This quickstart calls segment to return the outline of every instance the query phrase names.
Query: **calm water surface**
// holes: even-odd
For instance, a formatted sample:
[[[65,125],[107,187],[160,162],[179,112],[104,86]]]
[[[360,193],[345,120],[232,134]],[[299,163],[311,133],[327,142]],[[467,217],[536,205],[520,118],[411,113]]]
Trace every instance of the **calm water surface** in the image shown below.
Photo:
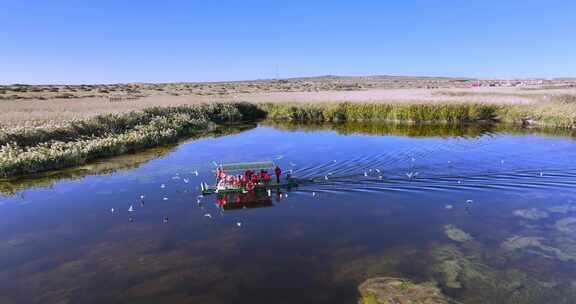
[[[356,303],[358,285],[367,278],[379,276],[404,277],[416,282],[435,281],[444,293],[463,303],[576,303],[576,142],[573,137],[473,127],[462,128],[402,127],[355,125],[305,127],[264,125],[231,135],[185,142],[179,145],[98,162],[85,167],[12,183],[1,182],[0,211],[0,303]],[[273,160],[302,180],[302,185],[287,192],[259,196],[253,203],[230,197],[224,209],[216,204],[216,196],[200,197],[198,183],[213,180],[214,163]]]

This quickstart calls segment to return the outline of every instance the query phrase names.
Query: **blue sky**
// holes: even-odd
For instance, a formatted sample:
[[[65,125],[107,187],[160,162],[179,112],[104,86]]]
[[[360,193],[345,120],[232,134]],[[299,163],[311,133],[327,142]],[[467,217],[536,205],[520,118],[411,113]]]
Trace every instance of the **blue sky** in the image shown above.
[[[127,0],[71,1],[53,1],[0,0],[0,83],[87,83],[209,81],[322,75],[366,75],[370,74],[493,77],[535,77],[576,76],[576,1],[565,0],[537,1],[528,0],[436,1],[429,0],[377,1],[251,1],[131,1]]]

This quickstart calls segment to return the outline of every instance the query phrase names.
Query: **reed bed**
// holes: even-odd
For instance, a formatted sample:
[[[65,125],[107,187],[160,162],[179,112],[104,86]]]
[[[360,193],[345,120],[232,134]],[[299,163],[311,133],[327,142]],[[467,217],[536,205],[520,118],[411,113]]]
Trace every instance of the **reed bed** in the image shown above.
[[[124,170],[134,169],[151,160],[167,154],[174,150],[178,142],[168,144],[143,150],[137,153],[124,154],[109,158],[104,161],[90,163],[61,170],[39,173],[17,178],[12,178],[7,182],[0,182],[0,196],[13,196],[24,190],[32,188],[45,188],[50,187],[55,183],[62,180],[76,180],[81,179],[89,175],[102,175]],[[190,137],[186,137],[186,140],[198,138],[210,137],[215,138],[239,133],[254,128],[256,124],[245,124],[235,125],[225,125],[219,126],[215,129],[204,132],[195,132]]]
[[[127,132],[139,126],[150,124],[159,117],[181,114],[189,115],[195,120],[219,123],[229,121],[254,120],[250,115],[264,115],[255,106],[243,103],[217,103],[172,107],[154,107],[122,114],[105,114],[82,120],[73,121],[63,124],[46,124],[39,127],[24,127],[12,128],[6,131],[0,131],[0,146],[14,142],[21,147],[31,146],[50,141],[60,141],[65,142],[104,136],[108,134],[118,134]]]
[[[121,115],[109,115],[99,116],[83,121],[73,122],[66,126],[31,130],[23,129],[11,130],[0,135],[0,177],[6,177],[22,175],[80,165],[96,158],[117,155],[149,147],[157,146],[176,141],[180,137],[198,132],[210,130],[214,125],[233,122],[250,121],[263,117],[263,112],[254,105],[242,103],[223,103],[161,108],[153,108]]]
[[[499,106],[497,113],[498,119],[503,122],[526,125],[532,125],[544,127],[571,128],[576,128],[576,96],[570,95],[553,96],[548,102],[543,102],[527,105],[506,105]]]
[[[552,96],[549,101],[526,104],[462,103],[314,103],[220,103],[198,104],[168,107],[156,107],[120,114],[107,114],[70,122],[31,128],[23,127],[0,131],[0,177],[10,177],[80,165],[96,158],[116,155],[173,142],[182,137],[209,130],[215,126],[231,122],[254,122],[265,117],[270,121],[283,121],[313,123],[330,122],[397,122],[417,124],[436,123],[452,125],[456,124],[501,121],[523,126],[530,125],[570,128],[576,128],[576,101],[573,95]]]
[[[504,122],[522,125],[535,125],[545,127],[576,128],[576,101],[574,95],[561,95],[551,97],[549,101],[526,104],[461,103],[331,103],[321,103],[309,104],[295,103],[289,104],[267,103],[259,105],[267,114],[268,119],[279,121],[310,122],[375,121],[413,123],[441,123],[454,124],[478,122]]]
[[[373,121],[409,122],[416,123],[434,122],[439,123],[455,123],[485,121],[490,121],[496,119],[498,106],[492,104],[458,103],[441,104],[437,103],[392,104],[378,103],[345,103],[299,104],[281,104],[269,103],[260,105],[267,114],[268,119],[275,120],[283,120],[305,122]]]

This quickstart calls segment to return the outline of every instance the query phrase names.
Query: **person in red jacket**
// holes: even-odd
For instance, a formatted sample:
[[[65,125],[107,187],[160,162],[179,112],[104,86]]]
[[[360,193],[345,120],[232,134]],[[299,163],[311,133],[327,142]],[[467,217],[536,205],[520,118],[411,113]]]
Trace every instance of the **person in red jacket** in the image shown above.
[[[281,167],[276,166],[275,170],[274,170],[276,178],[277,184],[280,184],[280,177],[282,172],[280,168]]]
[[[218,181],[226,178],[226,174],[225,173],[221,168],[217,168],[216,173],[217,179]]]
[[[262,172],[262,179],[266,185],[267,184],[270,182],[270,176],[268,172],[267,171],[263,171],[265,172]]]

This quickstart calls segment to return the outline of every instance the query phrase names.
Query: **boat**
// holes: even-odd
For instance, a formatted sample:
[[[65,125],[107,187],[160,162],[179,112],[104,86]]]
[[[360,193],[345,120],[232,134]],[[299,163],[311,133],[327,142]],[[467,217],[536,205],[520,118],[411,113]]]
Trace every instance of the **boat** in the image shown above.
[[[268,182],[259,181],[251,187],[246,185],[236,185],[219,183],[218,176],[216,179],[214,184],[209,184],[205,182],[201,182],[201,190],[203,195],[222,193],[247,193],[253,191],[257,191],[277,189],[289,189],[298,186],[297,181],[289,175],[284,175],[278,184],[273,178]],[[250,170],[273,170],[276,168],[276,164],[272,161],[264,161],[260,162],[252,162],[236,163],[222,164],[218,165],[218,169],[226,174],[234,176],[235,175],[244,175],[245,171]]]

